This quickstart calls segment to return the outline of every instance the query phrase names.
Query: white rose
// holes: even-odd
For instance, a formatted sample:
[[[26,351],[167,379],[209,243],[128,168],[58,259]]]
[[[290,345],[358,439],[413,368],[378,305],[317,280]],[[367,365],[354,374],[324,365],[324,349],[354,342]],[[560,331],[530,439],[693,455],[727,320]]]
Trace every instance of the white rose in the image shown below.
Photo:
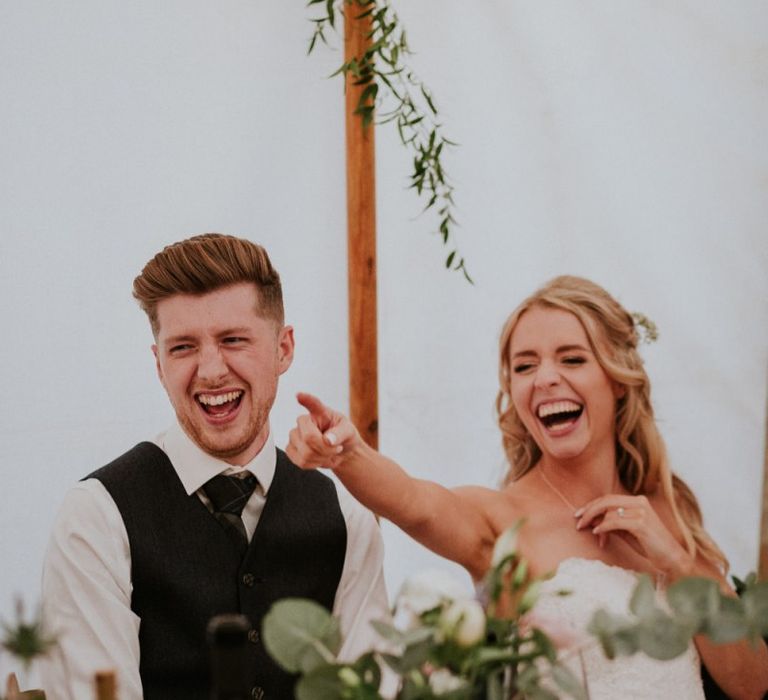
[[[485,637],[486,623],[485,611],[477,600],[460,600],[454,602],[441,613],[439,624],[441,629],[448,639],[452,639],[458,646],[469,647],[479,642]]]
[[[429,675],[429,684],[430,688],[435,695],[439,696],[453,691],[458,690],[466,685],[466,681],[455,675],[446,669],[438,669]]]
[[[520,524],[519,522],[504,531],[497,539],[494,546],[491,563],[492,567],[497,567],[504,559],[510,555],[515,555],[517,552],[517,537]]]
[[[454,578],[442,571],[433,570],[419,573],[406,580],[402,586],[396,600],[396,610],[399,615],[405,615],[415,618],[428,611],[457,599],[462,599],[470,596],[463,585]]]

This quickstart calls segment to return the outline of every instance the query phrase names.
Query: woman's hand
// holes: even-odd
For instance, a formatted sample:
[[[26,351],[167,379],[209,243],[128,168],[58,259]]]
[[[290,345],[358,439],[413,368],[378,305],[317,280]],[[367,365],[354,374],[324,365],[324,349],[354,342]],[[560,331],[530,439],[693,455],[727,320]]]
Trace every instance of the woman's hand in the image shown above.
[[[296,427],[289,433],[289,443],[285,450],[290,460],[301,468],[310,469],[321,467],[338,468],[343,462],[346,454],[362,442],[357,429],[347,417],[325,405],[315,396],[305,393],[297,393],[297,401],[310,412],[298,417]]]
[[[595,499],[576,511],[574,515],[577,519],[576,526],[578,531],[589,527],[598,538],[602,547],[608,536],[614,535],[621,538],[642,556],[648,560],[651,566],[664,574],[668,581],[673,581],[681,577],[692,573],[694,563],[692,558],[663,522],[647,497],[643,495],[636,496],[612,494]]]

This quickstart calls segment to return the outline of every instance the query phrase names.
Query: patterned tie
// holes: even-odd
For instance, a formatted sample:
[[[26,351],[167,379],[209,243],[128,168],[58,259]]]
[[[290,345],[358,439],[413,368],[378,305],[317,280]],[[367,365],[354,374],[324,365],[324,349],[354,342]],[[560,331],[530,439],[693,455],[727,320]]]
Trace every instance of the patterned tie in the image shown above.
[[[211,479],[203,486],[203,490],[213,506],[214,515],[237,547],[241,559],[247,549],[248,543],[246,531],[241,518],[242,511],[258,483],[258,479],[253,475],[249,473],[242,478],[220,474]]]

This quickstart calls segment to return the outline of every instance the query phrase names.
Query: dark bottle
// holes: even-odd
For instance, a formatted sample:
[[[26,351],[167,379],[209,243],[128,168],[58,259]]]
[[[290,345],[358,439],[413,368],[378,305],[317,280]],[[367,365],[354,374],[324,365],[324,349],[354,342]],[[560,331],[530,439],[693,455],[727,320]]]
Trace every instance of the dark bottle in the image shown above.
[[[237,614],[213,616],[208,625],[207,634],[211,665],[211,700],[250,700],[251,694],[248,669],[249,663],[249,656],[247,644],[250,625],[247,617]]]

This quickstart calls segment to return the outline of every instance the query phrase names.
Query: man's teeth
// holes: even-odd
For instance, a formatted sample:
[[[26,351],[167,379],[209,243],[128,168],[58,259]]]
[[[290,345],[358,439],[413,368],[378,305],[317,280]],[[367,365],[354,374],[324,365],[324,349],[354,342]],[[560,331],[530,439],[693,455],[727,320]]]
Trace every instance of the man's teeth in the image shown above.
[[[566,400],[542,405],[538,408],[538,414],[539,418],[544,418],[551,415],[559,413],[579,411],[581,409],[580,405],[572,401]]]
[[[223,394],[214,395],[200,394],[198,397],[198,401],[202,404],[210,406],[218,406],[235,400],[242,395],[242,391],[233,391]]]

